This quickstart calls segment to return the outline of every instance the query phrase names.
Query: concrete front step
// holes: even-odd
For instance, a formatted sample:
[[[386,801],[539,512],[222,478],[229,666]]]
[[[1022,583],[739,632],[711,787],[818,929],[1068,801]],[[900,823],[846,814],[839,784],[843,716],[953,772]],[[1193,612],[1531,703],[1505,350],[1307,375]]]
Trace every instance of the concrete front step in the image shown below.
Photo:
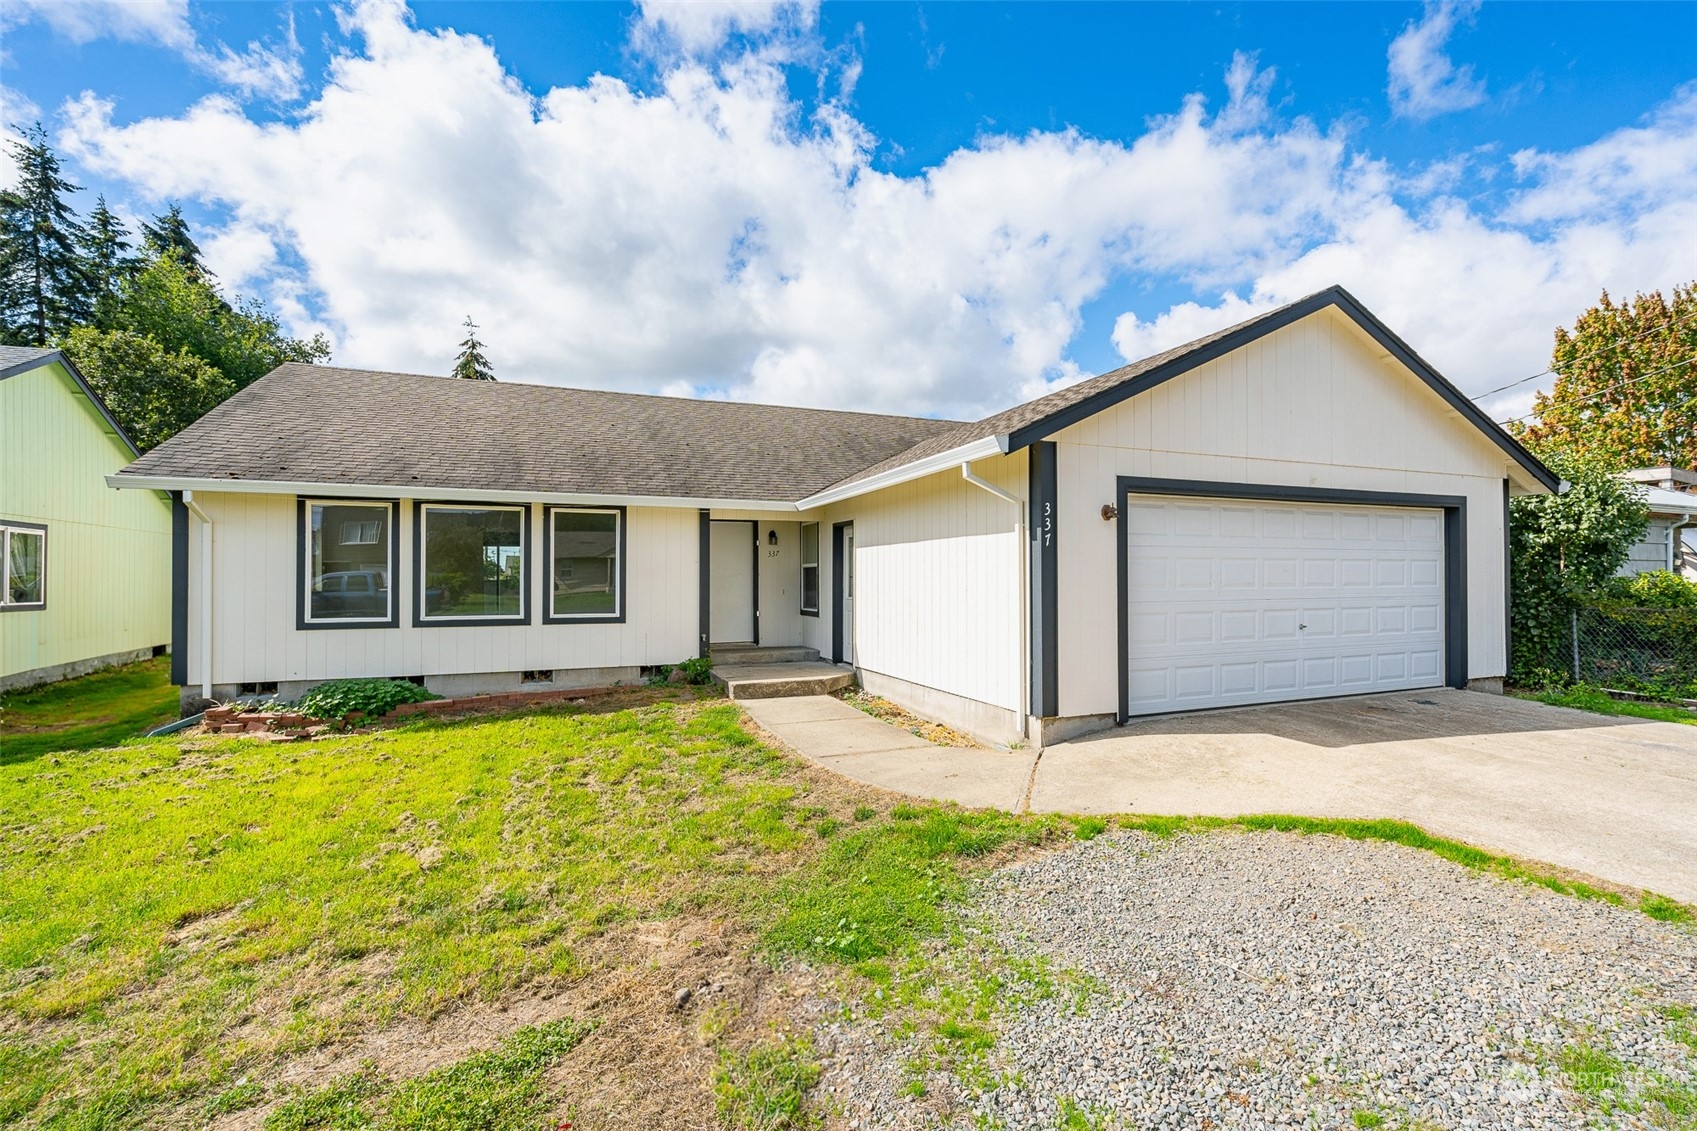
[[[790,663],[819,663],[820,652],[814,648],[795,646],[714,645],[711,651],[715,666]]]
[[[851,686],[854,680],[853,669],[816,662],[777,662],[718,664],[710,672],[714,681],[725,689],[732,700],[763,699],[823,695]]]

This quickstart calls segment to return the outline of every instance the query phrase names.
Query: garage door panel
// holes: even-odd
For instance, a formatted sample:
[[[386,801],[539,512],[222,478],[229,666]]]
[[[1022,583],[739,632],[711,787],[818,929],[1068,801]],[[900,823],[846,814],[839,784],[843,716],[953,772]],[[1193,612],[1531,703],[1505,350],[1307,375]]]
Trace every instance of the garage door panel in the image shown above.
[[[1442,679],[1442,524],[1437,512],[1322,505],[1300,507],[1133,497],[1128,503],[1127,557],[1131,711],[1141,713],[1436,685]]]

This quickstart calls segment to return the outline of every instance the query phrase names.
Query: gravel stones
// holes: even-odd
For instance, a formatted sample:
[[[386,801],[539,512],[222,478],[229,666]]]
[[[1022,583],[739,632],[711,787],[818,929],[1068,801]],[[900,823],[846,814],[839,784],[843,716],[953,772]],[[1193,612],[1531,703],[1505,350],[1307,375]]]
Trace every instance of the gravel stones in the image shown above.
[[[1002,1019],[994,1088],[974,1095],[938,1079],[922,1101],[897,1096],[916,1045],[878,1038],[867,1024],[826,1026],[824,1041],[836,1051],[823,1087],[849,1127],[993,1126],[1052,1129],[1073,1109],[1099,1127],[1212,1128],[1385,1125],[1484,1128],[1649,1127],[1645,1114],[1585,1106],[1559,1070],[1561,1049],[1580,1044],[1606,1050],[1632,1073],[1697,1086],[1697,1054],[1674,1039],[1657,1006],[1697,1004],[1697,934],[1630,911],[1468,871],[1429,854],[1391,844],[1272,833],[1212,832],[1160,840],[1136,832],[1110,835],[998,871],[982,882],[968,919],[1014,954],[1041,955],[1096,979],[1100,990],[1080,1008],[1063,994],[1018,1009]]]

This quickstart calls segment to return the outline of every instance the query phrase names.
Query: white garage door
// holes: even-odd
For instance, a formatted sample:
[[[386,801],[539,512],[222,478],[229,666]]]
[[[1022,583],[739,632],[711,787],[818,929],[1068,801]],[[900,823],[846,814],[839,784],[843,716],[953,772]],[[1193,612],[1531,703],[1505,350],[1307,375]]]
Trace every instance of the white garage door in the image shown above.
[[[1128,711],[1131,715],[1435,686],[1443,682],[1443,515],[1441,510],[1132,495],[1127,500]]]

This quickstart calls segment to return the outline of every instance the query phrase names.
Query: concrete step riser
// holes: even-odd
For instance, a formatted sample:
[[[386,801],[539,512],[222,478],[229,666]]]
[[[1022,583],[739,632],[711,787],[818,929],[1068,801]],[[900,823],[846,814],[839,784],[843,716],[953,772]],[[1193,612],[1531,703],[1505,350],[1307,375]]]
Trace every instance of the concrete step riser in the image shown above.
[[[839,675],[790,679],[716,681],[726,688],[728,697],[734,700],[765,699],[823,695],[852,686],[853,673],[845,672]]]
[[[712,658],[716,664],[743,664],[819,662],[820,654],[817,649],[802,647],[775,647],[723,649],[713,651]]]

